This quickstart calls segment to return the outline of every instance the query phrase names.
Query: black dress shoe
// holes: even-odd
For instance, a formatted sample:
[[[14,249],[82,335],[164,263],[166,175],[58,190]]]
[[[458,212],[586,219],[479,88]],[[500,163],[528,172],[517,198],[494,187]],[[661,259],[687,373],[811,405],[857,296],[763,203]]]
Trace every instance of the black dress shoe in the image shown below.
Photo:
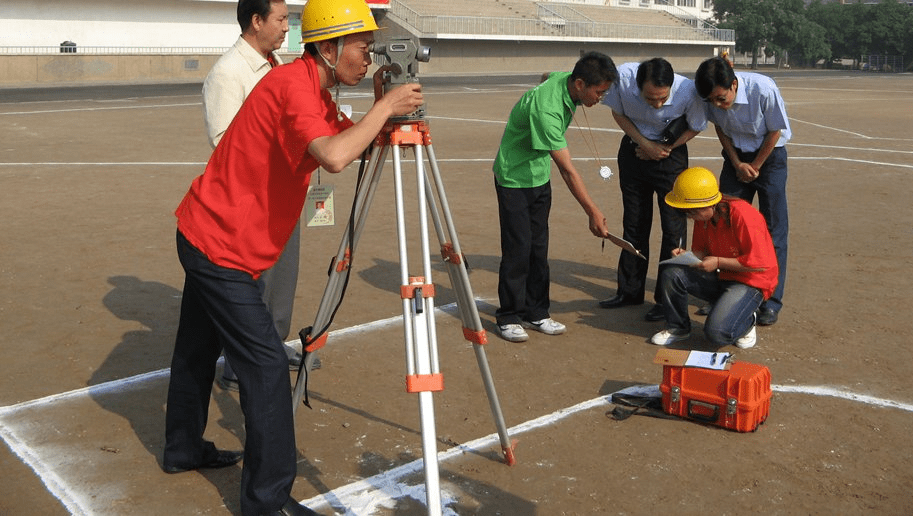
[[[618,294],[615,296],[608,299],[599,301],[598,303],[600,307],[609,309],[643,304],[643,300],[638,300],[625,296],[622,294]]]
[[[663,305],[659,304],[655,304],[645,315],[645,320],[650,322],[661,321],[665,319],[665,317]]]
[[[776,323],[778,319],[778,312],[768,308],[762,308],[758,310],[757,319],[756,323],[761,326],[768,326],[772,325]]]
[[[243,452],[239,451],[230,451],[218,450],[215,457],[201,464],[193,466],[179,466],[163,464],[163,470],[167,473],[172,474],[185,472],[200,469],[215,469],[228,467],[238,463],[243,458]]]
[[[277,516],[319,516],[318,513],[300,504],[292,498],[290,497],[282,508],[274,514]]]

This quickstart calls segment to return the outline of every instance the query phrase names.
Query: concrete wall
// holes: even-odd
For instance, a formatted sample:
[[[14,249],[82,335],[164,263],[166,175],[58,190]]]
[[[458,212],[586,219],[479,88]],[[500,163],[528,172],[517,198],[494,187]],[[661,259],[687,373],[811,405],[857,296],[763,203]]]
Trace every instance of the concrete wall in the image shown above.
[[[419,65],[419,76],[498,75],[538,74],[544,71],[570,70],[581,53],[595,50],[607,54],[618,64],[631,61],[639,62],[657,56],[666,57],[676,70],[687,75],[692,74],[701,61],[714,55],[715,47],[696,45],[626,44],[573,43],[569,42],[510,42],[435,40],[423,40],[422,44],[432,47],[431,61]],[[96,84],[143,84],[193,82],[202,82],[208,72],[219,56],[211,54],[151,55],[81,55],[77,54],[31,55],[27,56],[0,56],[0,87],[12,88],[85,85]],[[298,54],[282,54],[287,63]]]
[[[228,47],[236,40],[240,32],[236,17],[237,0],[0,0],[0,46],[55,46],[64,41],[72,41],[81,46],[152,47]],[[304,0],[287,0],[290,11],[300,13]]]
[[[0,46],[36,46],[51,47],[45,55],[0,55],[0,87],[63,86],[93,84],[148,84],[172,82],[201,82],[218,57],[218,49],[231,46],[240,34],[235,15],[237,0],[149,0],[125,2],[121,0],[44,0],[0,0]],[[642,60],[657,56],[667,57],[676,69],[691,74],[700,61],[718,52],[714,46],[696,44],[620,43],[430,39],[421,43],[432,47],[432,61],[420,64],[420,74],[428,76],[537,74],[547,70],[569,70],[582,52],[597,50],[608,54],[617,63]],[[203,48],[175,54],[95,55],[81,53],[81,47],[216,47],[216,52]],[[378,39],[410,36],[405,30],[381,16],[380,25],[386,28],[377,35]],[[70,40],[78,44],[74,54],[59,54],[59,43]],[[287,0],[291,13],[299,13],[304,0]],[[296,54],[283,54],[291,60]]]
[[[116,84],[147,84],[201,82],[220,55],[211,54],[199,55],[132,55],[128,56],[63,54],[56,55],[0,56],[0,88],[16,88]],[[290,60],[297,56],[283,55],[284,59]]]

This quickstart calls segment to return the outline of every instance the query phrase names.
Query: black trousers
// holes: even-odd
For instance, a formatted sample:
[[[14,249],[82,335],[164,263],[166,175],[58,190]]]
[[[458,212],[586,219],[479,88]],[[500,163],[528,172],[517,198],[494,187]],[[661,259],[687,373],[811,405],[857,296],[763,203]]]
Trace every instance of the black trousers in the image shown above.
[[[499,270],[498,294],[500,306],[496,313],[497,324],[519,324],[521,320],[536,321],[549,317],[550,271],[548,261],[549,228],[548,223],[552,199],[550,182],[539,187],[531,188],[506,188],[496,184],[501,232],[501,259]]]
[[[677,146],[667,158],[658,161],[638,159],[635,154],[635,143],[626,135],[622,140],[618,154],[619,180],[623,205],[623,238],[628,241],[648,259],[644,260],[627,252],[621,252],[617,272],[618,293],[634,301],[644,301],[645,287],[650,255],[650,236],[654,215],[653,201],[655,195],[659,211],[662,235],[659,261],[671,258],[673,249],[687,246],[687,222],[685,214],[665,204],[665,195],[670,192],[677,176],[688,167],[688,153],[686,145]],[[661,299],[659,280],[654,291],[654,299],[658,304]]]
[[[244,415],[246,436],[241,483],[241,509],[244,516],[277,512],[288,499],[297,471],[288,359],[272,317],[263,300],[261,286],[247,273],[214,265],[178,231],[177,238],[178,255],[186,274],[179,325],[172,362],[166,414],[166,440],[163,462],[168,465],[191,467],[211,459],[216,452],[215,445],[203,439],[217,360],[222,350],[231,362],[239,381],[241,409]]]

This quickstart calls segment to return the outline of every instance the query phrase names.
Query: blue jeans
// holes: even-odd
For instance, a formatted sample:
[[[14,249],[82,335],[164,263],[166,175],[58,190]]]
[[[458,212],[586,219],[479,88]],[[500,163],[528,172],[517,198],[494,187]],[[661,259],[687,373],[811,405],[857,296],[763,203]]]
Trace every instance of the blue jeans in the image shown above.
[[[720,347],[732,344],[747,333],[755,323],[754,314],[764,299],[762,292],[758,289],[736,281],[721,281],[716,273],[707,273],[689,266],[671,265],[664,268],[660,276],[662,300],[667,328],[676,333],[690,332],[691,323],[688,311],[688,295],[713,303],[712,308],[705,321],[704,330],[705,335],[712,344]]]
[[[779,269],[777,286],[772,296],[761,307],[779,312],[781,308],[787,273],[788,239],[789,227],[786,189],[787,179],[787,152],[785,147],[776,147],[762,166],[758,178],[751,182],[743,183],[738,180],[734,168],[725,151],[723,153],[724,163],[720,178],[720,189],[722,193],[738,197],[752,203],[756,192],[758,196],[758,209],[766,220],[776,254]],[[736,149],[740,160],[744,162],[750,162],[756,157],[757,152],[746,152]]]

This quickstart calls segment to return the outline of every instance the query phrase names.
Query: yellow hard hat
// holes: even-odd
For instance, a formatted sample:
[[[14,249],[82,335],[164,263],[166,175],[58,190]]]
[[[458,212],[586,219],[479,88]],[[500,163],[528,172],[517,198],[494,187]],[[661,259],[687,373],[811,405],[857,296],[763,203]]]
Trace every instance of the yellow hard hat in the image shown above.
[[[325,40],[360,32],[373,31],[378,29],[377,25],[365,0],[309,0],[302,11],[302,22],[301,27],[302,43],[307,43]]]
[[[685,209],[702,208],[712,206],[718,203],[722,199],[716,178],[712,172],[702,167],[693,167],[685,170],[677,177],[672,190],[665,197],[665,203],[674,208]]]

